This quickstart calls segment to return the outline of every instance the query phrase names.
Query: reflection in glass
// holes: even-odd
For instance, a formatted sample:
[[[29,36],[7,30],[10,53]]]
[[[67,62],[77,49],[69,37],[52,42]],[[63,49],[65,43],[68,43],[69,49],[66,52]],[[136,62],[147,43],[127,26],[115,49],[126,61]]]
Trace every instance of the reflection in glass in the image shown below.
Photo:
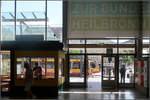
[[[64,75],[64,60],[65,59],[61,58],[59,60],[59,77],[63,77]]]

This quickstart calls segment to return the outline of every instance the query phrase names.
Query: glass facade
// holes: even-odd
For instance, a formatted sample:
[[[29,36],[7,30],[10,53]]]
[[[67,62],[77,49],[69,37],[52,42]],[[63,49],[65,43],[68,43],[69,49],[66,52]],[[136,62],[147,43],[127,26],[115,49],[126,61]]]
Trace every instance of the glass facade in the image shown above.
[[[69,52],[70,54],[75,53],[80,53],[95,54],[108,54],[110,50],[110,53],[115,54],[135,54],[136,49],[135,48],[136,44],[135,42],[136,38],[108,38],[92,39],[81,39],[83,38],[76,40],[70,39],[69,42]],[[79,49],[83,48],[82,49],[82,50]],[[77,51],[75,52],[72,51]]]
[[[17,35],[31,35],[29,34],[36,35],[44,35],[45,38],[45,2],[41,1],[17,1],[16,4],[16,31]]]
[[[2,32],[1,30],[2,35],[1,40],[3,41],[7,41],[11,40],[11,41],[16,39],[16,35],[43,35],[45,41],[62,41],[62,2],[61,0],[57,1],[41,0],[30,0],[32,1],[24,0],[25,1],[14,0],[8,1],[2,0],[1,3],[1,12],[2,23],[1,21],[2,27]],[[52,30],[53,28],[58,29],[59,29],[59,32]]]
[[[1,1],[1,13],[2,11],[1,16],[2,21],[1,24],[2,26],[1,27],[2,31],[1,29],[1,37],[2,35],[1,40],[5,41],[6,40],[15,40],[15,10],[14,12],[15,8],[15,2],[13,1]]]

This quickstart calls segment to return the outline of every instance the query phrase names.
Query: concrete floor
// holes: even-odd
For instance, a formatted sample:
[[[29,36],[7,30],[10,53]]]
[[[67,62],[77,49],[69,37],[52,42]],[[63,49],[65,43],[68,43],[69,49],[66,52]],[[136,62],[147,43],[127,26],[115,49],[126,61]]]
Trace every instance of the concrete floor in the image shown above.
[[[86,88],[73,88],[62,90],[59,91],[59,95],[57,99],[48,99],[51,100],[149,100],[148,98],[135,90],[135,89],[130,88],[130,89],[102,89],[101,84],[101,80],[96,77],[94,78],[89,78],[88,83],[88,87]],[[0,98],[0,100],[8,100],[8,98],[6,97],[2,98]]]
[[[85,90],[84,92],[82,89],[82,91],[78,89],[73,89],[75,90],[71,90],[67,92],[66,90],[66,92],[64,91],[59,94],[59,98],[57,99],[62,100],[133,100],[142,99],[140,100],[146,99],[145,96],[141,95],[142,94],[134,93],[137,91],[131,90],[121,90],[117,91],[107,90],[107,92],[105,91],[106,92],[102,91],[104,92],[88,92]]]
[[[59,91],[59,95],[57,99],[46,99],[49,100],[149,100],[149,99],[145,97],[145,96],[133,89],[121,89],[117,90],[107,89],[94,88],[90,86],[89,88],[73,88],[65,90],[63,90]],[[0,98],[0,100],[9,100],[8,97],[3,97],[5,98]],[[95,84],[92,84],[96,86],[96,82]],[[21,99],[16,99],[19,100]],[[10,100],[12,100],[11,98]],[[21,100],[23,100],[22,98]],[[37,100],[36,98],[35,100]],[[41,100],[40,98],[39,100]]]
[[[101,77],[89,77],[88,80],[88,87],[86,88],[74,88],[66,90],[59,91],[59,95],[58,99],[61,100],[149,100],[148,98],[135,90],[134,88],[132,89],[133,88],[125,89],[126,88],[122,89],[103,89],[101,86]]]
[[[88,84],[88,88],[76,88],[60,91],[59,92],[59,98],[57,99],[62,100],[142,100],[146,99],[144,100],[149,100],[148,98],[135,90],[136,89],[118,89],[120,90],[116,89],[117,90],[111,89],[102,89],[98,82],[93,82],[92,84],[92,82]]]

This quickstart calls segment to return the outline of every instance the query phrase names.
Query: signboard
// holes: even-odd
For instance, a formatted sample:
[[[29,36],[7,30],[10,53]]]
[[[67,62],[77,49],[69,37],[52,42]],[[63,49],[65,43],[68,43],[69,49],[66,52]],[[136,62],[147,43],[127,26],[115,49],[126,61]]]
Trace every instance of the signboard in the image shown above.
[[[141,13],[140,12],[139,2],[135,1],[130,2],[114,1],[71,1],[69,2],[68,13],[69,11],[68,16],[69,20],[68,21],[68,28],[69,38],[79,38],[77,37],[84,38],[96,38],[103,37],[114,36],[114,37],[119,35],[120,36],[135,36],[139,31],[139,25],[140,19],[139,17]],[[143,15],[145,15],[144,18],[143,23],[144,30],[148,30],[150,25],[150,19],[147,15],[149,15],[150,12],[147,10],[149,7],[148,3],[143,3]]]

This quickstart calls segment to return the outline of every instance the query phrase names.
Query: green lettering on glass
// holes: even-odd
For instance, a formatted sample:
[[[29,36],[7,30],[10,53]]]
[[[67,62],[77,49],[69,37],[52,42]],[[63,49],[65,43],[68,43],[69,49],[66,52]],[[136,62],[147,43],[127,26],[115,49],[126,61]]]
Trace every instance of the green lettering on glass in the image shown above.
[[[102,16],[90,17],[84,16],[86,17],[80,17],[76,16],[78,17],[72,17],[71,20],[71,30],[74,31],[138,31],[139,27],[139,17],[137,16],[128,16],[124,17],[114,16]],[[150,19],[146,18],[144,20],[144,26],[146,26],[145,29],[149,27],[149,23],[146,21],[150,21],[148,20]]]
[[[115,15],[115,16],[122,15],[133,15],[133,16],[141,14],[138,12],[140,11],[139,8],[139,2],[133,1],[132,3],[131,1],[129,2],[113,1],[108,1],[110,2],[104,1],[89,1],[91,2],[85,1],[87,2],[83,1],[84,2],[80,1],[75,1],[70,3],[70,7],[71,11],[70,9],[71,16],[94,16]],[[143,5],[144,5],[143,7],[143,11],[144,15],[145,15],[149,14],[149,10],[148,9],[150,5],[147,4],[149,3],[144,2]]]

